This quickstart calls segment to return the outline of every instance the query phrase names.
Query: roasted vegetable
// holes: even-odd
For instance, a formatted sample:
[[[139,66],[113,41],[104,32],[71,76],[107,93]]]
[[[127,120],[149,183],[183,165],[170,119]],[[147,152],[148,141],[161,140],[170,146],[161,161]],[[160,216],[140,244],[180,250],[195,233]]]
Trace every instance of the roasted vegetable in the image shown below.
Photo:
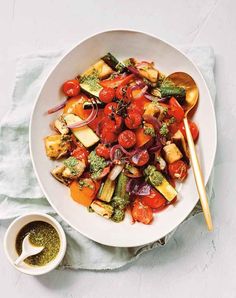
[[[174,143],[170,143],[172,144],[169,144],[163,147],[163,150],[165,155],[165,159],[168,163],[172,163],[176,161],[181,159],[183,156],[181,152],[178,148]]]
[[[91,177],[94,179],[98,179],[100,176],[102,172],[108,165],[107,161],[102,157],[98,156],[95,151],[92,151],[89,155],[88,159],[90,166]]]
[[[126,190],[126,185],[128,181],[128,177],[126,177],[124,173],[121,173],[118,178],[118,179],[115,191],[115,196],[112,198],[111,203],[112,206],[114,210],[114,214],[113,214],[112,218],[115,222],[119,222],[123,220],[124,218],[125,210],[127,206],[129,203],[129,195],[127,191]]]
[[[186,164],[189,164],[189,160],[190,156],[189,155],[189,151],[184,137],[180,130],[178,130],[174,135],[172,138],[172,140],[176,145],[179,149],[183,155],[183,159],[188,163]]]
[[[176,197],[177,193],[175,189],[173,187],[165,178],[159,171],[157,171],[155,166],[151,165],[149,165],[144,171],[144,173],[146,177],[146,181],[152,185],[154,187],[169,201],[171,201]]]
[[[70,140],[71,140],[70,136],[62,135],[52,135],[44,138],[46,152],[47,156],[54,159],[58,159],[67,154],[69,149],[70,149]]]
[[[182,87],[175,86],[170,80],[164,80],[160,87],[160,89],[161,97],[163,98],[168,97],[166,98],[174,97],[179,100],[182,99],[182,100],[185,99],[186,94],[186,90]]]
[[[85,126],[77,128],[72,129],[72,131],[76,138],[87,148],[92,146],[98,142],[99,140],[98,136],[95,134],[93,130],[86,125]],[[83,120],[80,117],[73,114],[64,114],[63,116],[67,124],[67,125],[71,125]]]
[[[126,69],[125,65],[117,60],[111,53],[107,53],[106,55],[101,58],[106,64],[110,66],[113,70],[121,72],[124,72]]]
[[[98,98],[99,96],[100,91],[102,90],[102,86],[98,83],[100,82],[99,77],[98,70],[97,72],[94,68],[93,71],[88,75],[83,75],[80,79],[80,86],[82,90],[83,91],[90,96],[94,96]]]
[[[54,127],[62,134],[68,134],[69,132],[69,128],[68,128],[64,119],[61,115],[59,118],[54,121]]]
[[[135,66],[139,72],[140,75],[148,80],[153,83],[156,83],[158,79],[158,70],[154,68],[154,63],[151,63],[143,61],[144,62],[137,63]]]
[[[65,168],[62,174],[65,177],[71,179],[75,179],[80,177],[83,173],[86,167],[85,163],[84,162],[79,160],[74,157],[70,157],[64,161]]]
[[[108,178],[107,178],[104,184],[101,187],[98,196],[99,199],[106,202],[110,202],[112,197],[115,190],[116,183]]]
[[[98,200],[94,200],[91,204],[90,206],[94,212],[101,216],[103,216],[105,218],[111,218],[111,217],[113,213],[113,207],[110,205],[105,203]]]
[[[59,165],[61,166],[57,166],[55,169],[51,170],[51,172],[52,176],[60,182],[66,185],[67,186],[69,185],[70,181],[71,180],[63,176],[63,172],[65,169],[65,165]]]
[[[73,199],[75,201],[81,204],[86,207],[89,207],[92,202],[95,198],[97,192],[97,188],[95,182],[90,178],[82,178],[78,181],[79,180],[74,180],[70,185],[70,190],[71,196]]]
[[[106,78],[113,73],[113,69],[106,63],[105,63],[103,59],[101,59],[93,65],[82,74],[82,77],[91,75],[94,71],[96,71],[99,79],[104,79]]]

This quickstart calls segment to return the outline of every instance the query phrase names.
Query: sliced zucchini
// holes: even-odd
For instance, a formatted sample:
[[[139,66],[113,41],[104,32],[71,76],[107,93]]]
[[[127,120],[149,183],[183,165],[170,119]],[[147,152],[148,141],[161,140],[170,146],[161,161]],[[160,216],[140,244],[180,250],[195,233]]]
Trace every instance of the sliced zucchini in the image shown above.
[[[112,197],[115,190],[116,183],[108,178],[107,178],[98,195],[98,198],[103,201],[108,202],[110,202]]]
[[[176,196],[177,195],[177,191],[175,189],[165,178],[159,171],[157,171],[156,167],[152,165],[149,165],[144,171],[145,177],[146,175],[146,180],[162,194],[168,201],[172,201]]]
[[[87,76],[91,75],[94,71],[95,70],[97,72],[99,80],[100,79],[104,79],[111,75],[114,72],[112,68],[106,63],[101,59],[93,65],[82,74],[82,76]]]
[[[99,137],[95,134],[93,130],[86,125],[84,126],[79,128],[71,129],[76,138],[87,148],[92,146],[98,142],[99,141]],[[82,121],[83,120],[79,117],[73,114],[64,114],[63,116],[67,124],[67,125],[71,125],[80,121]]]
[[[84,102],[83,105],[83,109],[88,110],[88,109],[92,109],[92,108],[94,104],[91,102]],[[104,108],[106,104],[98,100],[96,100],[96,101],[98,108]]]
[[[113,207],[110,205],[105,203],[98,200],[94,200],[91,204],[90,206],[94,212],[101,216],[103,216],[105,218],[110,218],[112,216],[113,212]]]
[[[124,72],[126,69],[125,65],[117,60],[114,56],[114,54],[113,56],[110,52],[108,53],[104,56],[101,59],[113,69],[113,70],[121,72]]]
[[[94,97],[92,96],[94,96],[98,98],[99,96],[100,91],[102,90],[102,86],[98,85],[97,86],[96,88],[93,87],[89,84],[85,82],[84,83],[80,83],[80,86],[82,90],[83,91],[90,96]]]

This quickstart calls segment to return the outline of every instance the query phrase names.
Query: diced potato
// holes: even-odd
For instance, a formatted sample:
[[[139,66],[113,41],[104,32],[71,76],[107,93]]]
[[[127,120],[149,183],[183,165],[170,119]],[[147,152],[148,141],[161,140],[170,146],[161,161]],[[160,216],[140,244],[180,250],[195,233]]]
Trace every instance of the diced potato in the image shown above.
[[[63,156],[67,154],[70,147],[70,141],[69,143],[70,137],[66,138],[65,136],[61,135],[52,135],[44,138],[46,152],[47,156],[54,159],[58,159]]]
[[[94,212],[98,213],[97,214],[102,216],[106,218],[110,218],[112,216],[113,212],[113,208],[112,206],[102,202],[98,200],[94,200],[90,206]]]
[[[103,79],[107,77],[113,73],[114,72],[111,67],[106,64],[103,60],[99,60],[98,62],[93,65],[87,70],[82,74],[82,76],[91,74],[94,70],[96,70],[100,79]]]
[[[69,132],[69,130],[63,117],[62,116],[60,117],[54,121],[54,125],[57,130],[62,134],[68,134]]]
[[[170,143],[172,144],[169,144],[163,147],[163,150],[165,154],[165,159],[168,163],[172,163],[176,161],[181,159],[183,156],[181,152],[178,148],[174,143]]]

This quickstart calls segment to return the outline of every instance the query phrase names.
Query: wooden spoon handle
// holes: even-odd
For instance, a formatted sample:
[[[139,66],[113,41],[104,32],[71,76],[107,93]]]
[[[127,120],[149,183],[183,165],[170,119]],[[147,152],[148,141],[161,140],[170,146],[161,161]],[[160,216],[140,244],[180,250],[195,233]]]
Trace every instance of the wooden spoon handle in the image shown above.
[[[195,146],[193,141],[192,134],[191,134],[187,118],[186,116],[183,121],[184,123],[190,154],[191,162],[194,174],[196,184],[202,207],[204,214],[205,219],[208,227],[208,230],[211,231],[213,230],[213,226],[207,196],[200,164],[196,153]]]

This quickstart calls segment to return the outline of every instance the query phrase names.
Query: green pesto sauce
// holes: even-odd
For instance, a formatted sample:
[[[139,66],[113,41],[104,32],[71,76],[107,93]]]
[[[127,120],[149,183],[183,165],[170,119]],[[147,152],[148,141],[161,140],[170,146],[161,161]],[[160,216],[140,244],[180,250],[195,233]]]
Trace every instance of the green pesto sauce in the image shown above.
[[[169,132],[168,125],[165,123],[163,123],[160,129],[160,133],[161,135],[166,137],[167,136]]]
[[[64,161],[64,165],[68,168],[69,168],[69,169],[72,174],[72,175],[76,175],[78,174],[78,170],[76,169],[76,165],[77,166],[79,162],[78,161],[75,157],[70,157]]]
[[[144,171],[145,176],[147,176],[146,180],[155,187],[156,186],[157,186],[161,185],[164,178],[164,177],[160,172],[156,170],[155,166],[150,165],[150,166],[147,167]]]
[[[89,155],[88,159],[90,164],[90,171],[92,174],[91,176],[93,179],[97,179],[100,175],[102,171],[107,165],[107,164],[106,160],[102,157],[98,156],[95,152],[96,151],[92,151]]]
[[[45,222],[41,221],[34,221],[24,226],[20,231],[17,236],[16,241],[16,250],[19,256],[22,252],[22,243],[25,237],[30,233],[29,239],[32,244],[36,246],[44,246],[44,249],[40,253],[25,259],[24,262],[30,265],[37,266],[41,266],[45,265],[51,261],[56,257],[59,252],[60,248],[60,240],[59,236],[57,232],[53,226]]]
[[[97,91],[101,89],[101,86],[99,84],[99,76],[98,71],[94,69],[91,74],[82,76],[80,80],[80,83],[83,83],[89,85],[91,91]]]
[[[149,127],[145,127],[144,130],[144,134],[149,135],[153,137],[155,137],[156,133],[155,135],[155,131],[154,128]]]

